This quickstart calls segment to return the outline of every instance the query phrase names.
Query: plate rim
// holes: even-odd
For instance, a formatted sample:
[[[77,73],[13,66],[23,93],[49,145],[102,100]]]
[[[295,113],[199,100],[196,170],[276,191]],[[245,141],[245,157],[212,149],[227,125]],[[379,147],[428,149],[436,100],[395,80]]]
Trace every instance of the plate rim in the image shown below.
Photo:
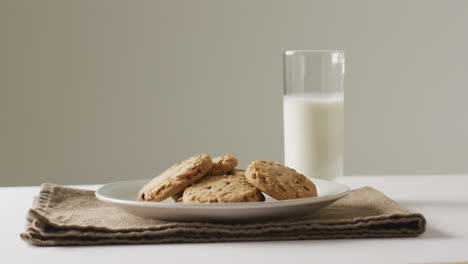
[[[315,181],[331,183],[342,185],[345,189],[345,191],[336,194],[314,197],[294,199],[284,200],[278,200],[274,202],[259,202],[237,203],[196,203],[192,204],[186,203],[169,203],[145,201],[135,201],[119,199],[106,196],[101,193],[104,189],[112,186],[130,182],[143,181],[147,182],[152,179],[137,179],[135,180],[131,180],[119,181],[106,184],[98,188],[95,193],[96,198],[104,202],[115,204],[145,208],[158,208],[189,209],[193,209],[197,210],[201,208],[210,210],[211,209],[240,209],[238,210],[247,209],[272,208],[290,206],[297,206],[325,202],[330,201],[334,201],[348,195],[351,191],[350,187],[346,184],[335,182],[319,179],[312,179]]]

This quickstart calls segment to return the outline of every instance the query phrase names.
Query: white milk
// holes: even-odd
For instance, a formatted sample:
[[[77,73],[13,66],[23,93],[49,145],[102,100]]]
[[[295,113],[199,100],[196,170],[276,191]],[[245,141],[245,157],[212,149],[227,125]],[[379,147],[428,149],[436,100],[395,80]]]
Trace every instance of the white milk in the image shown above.
[[[338,94],[329,96],[317,95],[290,95],[284,96],[284,125],[285,165],[295,169],[299,172],[310,178],[317,178],[330,180],[334,180],[343,175],[343,149],[344,141],[343,94]]]

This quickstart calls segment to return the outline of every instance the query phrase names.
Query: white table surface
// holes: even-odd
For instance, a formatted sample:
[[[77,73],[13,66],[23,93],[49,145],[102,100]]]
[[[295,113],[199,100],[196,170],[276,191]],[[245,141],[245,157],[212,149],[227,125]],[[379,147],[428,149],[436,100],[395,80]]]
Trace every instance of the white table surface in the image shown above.
[[[427,263],[468,261],[468,175],[415,175],[410,176],[344,176],[344,182],[354,188],[365,186],[372,186],[412,210],[424,214],[427,220],[427,231],[417,238],[350,239],[295,241],[219,243],[197,244],[129,245],[96,246],[88,247],[35,247],[24,242],[18,237],[24,226],[26,213],[32,202],[33,196],[38,193],[40,187],[0,187],[1,224],[0,229],[0,263],[144,263],[191,263],[224,263],[313,263],[376,263]],[[83,188],[96,189],[97,185],[92,186],[79,186]]]

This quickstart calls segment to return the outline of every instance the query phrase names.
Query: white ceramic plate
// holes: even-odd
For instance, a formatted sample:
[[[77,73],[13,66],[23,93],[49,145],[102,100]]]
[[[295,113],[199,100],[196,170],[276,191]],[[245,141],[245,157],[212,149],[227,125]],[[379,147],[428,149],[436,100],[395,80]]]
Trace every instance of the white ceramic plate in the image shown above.
[[[278,201],[266,195],[266,202],[232,203],[202,204],[192,204],[176,203],[170,198],[160,202],[143,202],[137,201],[137,192],[150,180],[135,180],[112,183],[103,186],[96,191],[96,197],[100,200],[118,207],[132,214],[142,217],[165,220],[184,221],[234,221],[267,220],[299,216],[311,213],[315,210],[325,207],[337,200],[345,196],[350,192],[350,188],[344,184],[323,180],[313,179],[318,191],[318,197]]]

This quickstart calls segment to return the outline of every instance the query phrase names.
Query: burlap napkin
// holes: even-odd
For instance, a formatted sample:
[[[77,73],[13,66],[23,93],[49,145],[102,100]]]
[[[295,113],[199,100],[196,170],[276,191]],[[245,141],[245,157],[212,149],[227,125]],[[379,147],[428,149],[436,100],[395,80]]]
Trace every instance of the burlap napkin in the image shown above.
[[[186,222],[169,222],[141,218],[127,213],[100,201],[95,198],[94,191],[77,189],[49,184],[43,184],[39,195],[35,200],[33,206],[28,212],[26,231],[20,235],[26,242],[41,246],[114,244],[128,244],[190,242],[258,241],[276,240],[323,239],[346,238],[392,237],[406,237],[417,236],[423,233],[425,229],[425,218],[420,214],[411,212],[373,188],[366,187],[352,191],[349,195],[329,206],[300,219],[293,219],[267,222],[226,224],[216,223]]]

